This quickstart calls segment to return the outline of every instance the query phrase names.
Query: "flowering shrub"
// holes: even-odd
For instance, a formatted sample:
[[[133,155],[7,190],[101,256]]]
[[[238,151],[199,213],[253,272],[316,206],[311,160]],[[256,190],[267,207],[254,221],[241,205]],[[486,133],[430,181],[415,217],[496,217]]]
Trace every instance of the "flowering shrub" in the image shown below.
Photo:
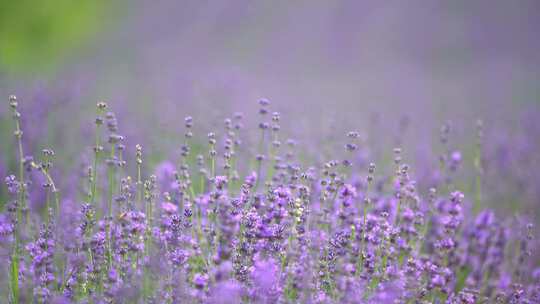
[[[344,135],[344,147],[322,163],[301,157],[295,141],[287,140],[280,128],[280,113],[271,113],[269,100],[260,100],[259,140],[255,147],[244,147],[242,139],[243,116],[239,113],[224,121],[223,130],[206,134],[207,150],[195,153],[193,147],[204,141],[193,134],[194,118],[185,118],[185,138],[178,161],[161,163],[153,175],[147,175],[143,146],[135,145],[133,159],[125,157],[126,147],[115,116],[103,102],[98,103],[92,161],[79,183],[79,197],[64,197],[51,171],[55,154],[52,149],[44,149],[41,156],[32,157],[25,154],[17,97],[11,96],[9,101],[15,127],[17,170],[4,178],[10,197],[0,218],[1,265],[0,290],[3,299],[15,303],[540,303],[540,271],[530,253],[535,249],[533,225],[518,219],[500,219],[490,210],[481,210],[482,143],[483,125],[478,123],[478,139],[475,156],[478,175],[472,198],[466,197],[450,176],[460,165],[463,156],[454,150],[441,160],[441,181],[423,194],[400,148],[394,148],[390,175],[379,171],[374,163],[356,164],[361,144],[358,131]],[[40,176],[41,184],[30,183],[32,174]],[[32,196],[37,190],[42,196]]]

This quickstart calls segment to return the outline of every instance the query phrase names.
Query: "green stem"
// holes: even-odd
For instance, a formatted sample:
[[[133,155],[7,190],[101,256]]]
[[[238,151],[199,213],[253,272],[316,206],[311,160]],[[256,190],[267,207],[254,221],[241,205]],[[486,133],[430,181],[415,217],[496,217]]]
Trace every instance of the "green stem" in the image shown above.
[[[257,175],[256,182],[255,184],[254,191],[257,191],[258,187],[260,183],[261,177],[262,164],[262,160],[257,160],[256,158],[256,162],[257,170],[256,169]],[[262,154],[264,146],[265,129],[261,129],[261,135],[260,140],[258,146],[258,153],[261,154]]]
[[[18,177],[20,185],[19,198],[19,205],[17,209],[17,216],[18,226],[23,225],[22,218],[22,211],[26,209],[26,187],[24,179],[24,155],[22,141],[22,131],[20,125],[20,116],[17,116],[18,113],[15,109],[14,113],[17,117],[15,119],[16,128],[15,135],[17,139],[18,150],[19,162],[19,175]],[[29,214],[27,211],[26,216],[26,223],[29,223]]]
[[[482,163],[482,148],[481,139],[482,133],[481,129],[479,129],[478,134],[477,142],[475,148],[475,156],[474,163],[476,170],[476,176],[475,185],[476,183],[475,196],[473,210],[473,214],[476,215],[480,211],[481,207],[482,194],[481,187],[481,176],[483,172]]]
[[[19,249],[21,233],[21,225],[23,224],[22,217],[22,210],[26,208],[26,187],[24,179],[24,154],[22,142],[22,133],[20,121],[20,114],[17,110],[17,102],[15,96],[10,96],[10,105],[15,123],[15,131],[14,133],[17,140],[19,163],[19,168],[18,177],[20,185],[18,203],[16,211],[16,216],[17,220],[15,224],[15,242],[12,253],[10,275],[11,278],[10,283],[11,294],[13,303],[18,304],[19,302],[19,278],[18,274],[19,270]],[[29,212],[26,212],[26,223],[29,223]]]
[[[11,264],[10,274],[11,280],[10,279],[11,294],[12,300],[14,304],[18,304],[19,302],[19,286],[18,269],[19,269],[18,265],[19,261],[18,252],[17,245],[18,247],[18,238],[17,238],[14,250],[12,255]]]
[[[361,241],[360,251],[359,256],[358,275],[360,274],[363,268],[363,254],[364,250],[366,233],[367,229],[367,212],[369,200],[368,193],[369,195],[369,189],[370,183],[368,183],[366,190],[366,194],[363,211],[363,223]]]
[[[115,170],[114,168],[115,164],[111,164],[109,170],[109,185],[108,206],[108,214],[109,218],[112,217],[112,209],[114,189],[115,185],[114,184],[114,178]],[[115,146],[114,143],[111,147],[110,156],[111,161],[114,160],[115,154]]]
[[[107,258],[108,262],[109,270],[112,269],[112,245],[111,226],[113,221],[112,218],[112,211],[113,197],[115,185],[114,181],[115,175],[115,167],[114,169],[115,164],[110,164],[109,173],[109,190],[107,203],[108,215],[108,220],[109,222],[106,227],[107,247]],[[115,156],[115,147],[114,142],[111,146],[110,156],[110,160],[113,161]]]
[[[277,148],[275,148],[273,142],[278,140],[278,136],[276,131],[272,131],[272,143],[270,143],[269,154],[269,160],[271,164],[268,170],[267,179],[269,181],[271,181],[273,177],[276,163],[275,156]]]
[[[142,202],[142,198],[143,186],[141,179],[141,164],[138,164],[137,167],[137,202]]]
[[[95,207],[95,204],[98,193],[97,192],[98,173],[99,155],[101,142],[100,138],[101,130],[101,124],[99,123],[97,124],[96,125],[96,134],[94,152],[94,161],[92,173],[91,197],[90,201],[91,205]],[[102,113],[102,111],[98,109],[97,113],[98,119]]]

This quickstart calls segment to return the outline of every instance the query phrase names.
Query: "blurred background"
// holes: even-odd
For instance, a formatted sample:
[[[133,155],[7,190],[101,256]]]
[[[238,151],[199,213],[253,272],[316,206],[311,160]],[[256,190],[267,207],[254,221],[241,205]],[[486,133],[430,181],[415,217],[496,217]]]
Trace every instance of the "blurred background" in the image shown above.
[[[442,150],[439,140],[441,126],[450,125],[449,146],[462,154],[463,175],[474,174],[473,155],[477,119],[484,121],[485,135],[483,147],[486,191],[485,202],[502,210],[530,211],[539,218],[540,176],[539,153],[540,124],[537,120],[540,113],[540,2],[533,0],[514,1],[496,0],[466,1],[247,1],[109,1],[101,0],[9,1],[0,1],[0,94],[5,100],[5,106],[0,108],[1,176],[14,168],[12,122],[8,114],[7,96],[16,93],[22,108],[26,147],[33,151],[52,146],[57,154],[58,170],[73,170],[86,158],[91,144],[96,101],[106,100],[118,116],[121,133],[127,137],[127,149],[133,153],[135,143],[142,143],[153,167],[165,159],[176,159],[183,134],[183,117],[192,115],[203,139],[206,132],[222,126],[223,119],[240,110],[256,125],[257,98],[271,99],[273,109],[281,112],[284,132],[297,139],[309,154],[320,155],[321,143],[342,148],[345,131],[358,130],[367,144],[360,157],[366,161],[379,161],[396,146],[404,147],[406,161],[416,164],[418,181],[433,179]]]

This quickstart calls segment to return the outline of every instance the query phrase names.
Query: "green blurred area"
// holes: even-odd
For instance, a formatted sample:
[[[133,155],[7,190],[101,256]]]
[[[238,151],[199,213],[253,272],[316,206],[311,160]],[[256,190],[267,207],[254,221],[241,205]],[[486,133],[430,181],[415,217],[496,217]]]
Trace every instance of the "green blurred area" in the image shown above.
[[[100,0],[63,0],[43,1],[21,0],[0,0],[0,70],[6,72],[25,72],[51,69],[58,65],[61,61],[69,59],[73,51],[83,49],[86,43],[108,24],[110,14],[119,2]]]

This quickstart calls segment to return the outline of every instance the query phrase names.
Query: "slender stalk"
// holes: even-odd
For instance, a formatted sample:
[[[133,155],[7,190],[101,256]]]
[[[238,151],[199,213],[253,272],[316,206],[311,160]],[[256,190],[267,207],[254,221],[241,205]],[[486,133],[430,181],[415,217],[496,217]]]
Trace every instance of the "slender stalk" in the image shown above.
[[[481,207],[482,193],[481,185],[482,185],[481,175],[483,174],[482,161],[482,147],[483,127],[483,123],[480,119],[477,122],[477,141],[475,147],[475,155],[474,164],[476,169],[475,192],[474,201],[473,214],[475,215],[479,212]]]
[[[356,273],[360,274],[363,268],[363,256],[365,248],[365,241],[367,229],[367,215],[368,205],[370,200],[368,196],[369,190],[369,182],[368,185],[366,189],[366,196],[364,200],[363,215],[361,240],[359,241],[361,242],[360,247],[359,259],[358,264],[359,262],[358,269],[359,271]]]
[[[21,213],[20,215],[21,210],[26,210],[26,185],[24,179],[24,155],[22,141],[22,132],[20,128],[20,123],[17,118],[16,125],[16,135],[18,143],[19,163],[19,180],[21,184],[20,199],[20,203],[21,205],[19,209],[19,213],[18,215],[20,221],[21,219]],[[27,211],[26,219],[26,223],[28,223],[28,217],[29,215]]]
[[[215,133],[210,133],[208,134],[209,142],[209,146],[210,166],[210,179],[214,179],[216,172],[215,165],[215,159],[217,153],[215,149],[216,145]]]
[[[18,155],[18,180],[20,185],[19,198],[19,205],[17,209],[17,217],[18,225],[22,224],[22,211],[26,209],[26,188],[24,172],[24,154],[22,140],[23,133],[21,127],[21,115],[18,111],[18,104],[16,96],[12,95],[9,98],[12,114],[15,124],[15,128],[14,135],[17,141]],[[28,224],[28,215],[26,221]]]
[[[93,173],[91,181],[91,189],[90,204],[96,208],[96,202],[98,194],[97,184],[98,182],[98,171],[99,159],[100,153],[103,149],[101,145],[101,127],[103,123],[103,119],[102,116],[107,106],[105,102],[101,102],[97,104],[97,108],[95,124],[96,124],[95,135],[94,158],[92,173]]]
[[[156,182],[156,175],[151,175],[149,179],[144,182],[144,190],[145,210],[147,217],[147,225],[144,238],[144,255],[148,256],[151,254],[152,236],[151,232],[153,223],[153,207],[154,193],[153,193]],[[142,293],[143,299],[145,302],[150,295],[152,284],[148,267],[147,265],[143,265],[143,289]]]
[[[258,146],[258,151],[259,155],[257,155],[256,162],[256,170],[257,176],[255,185],[254,190],[257,191],[261,179],[262,161],[262,155],[264,147],[265,129],[261,127],[261,133],[260,140]]]
[[[53,179],[49,172],[48,167],[48,165],[40,166],[32,161],[31,165],[34,169],[38,169],[43,175],[45,178],[47,182],[47,188],[50,188],[51,190],[47,190],[47,203],[46,205],[48,210],[50,207],[50,201],[49,203],[50,198],[49,196],[51,192],[52,193],[54,197],[54,204],[55,202],[54,211],[54,217],[57,218],[59,214],[60,206],[60,202],[59,191],[56,186]],[[49,222],[49,218],[47,222]]]
[[[10,296],[12,301],[14,304],[18,304],[19,302],[19,280],[18,276],[19,272],[19,265],[18,248],[17,250],[18,242],[18,238],[17,238],[14,250],[13,251],[10,266],[10,288],[11,292]]]
[[[17,109],[18,105],[16,96],[12,95],[9,98],[10,107],[15,124],[15,128],[14,135],[17,140],[19,163],[18,179],[19,183],[19,192],[18,203],[16,211],[15,242],[13,249],[12,256],[11,254],[10,284],[12,303],[19,304],[19,250],[21,234],[21,225],[23,224],[22,217],[22,210],[26,210],[26,187],[24,179],[24,154],[22,142],[22,137],[23,133],[21,129],[21,125],[20,120],[21,116]],[[26,216],[26,223],[29,223],[29,214],[27,211]]]
[[[115,165],[116,164],[112,163],[109,166],[109,174],[108,172],[109,178],[109,187],[107,204],[108,216],[110,219],[112,216],[112,211],[113,199],[115,187]],[[115,154],[115,145],[113,144],[111,145],[110,156],[110,160],[114,162]]]
[[[279,126],[277,123],[279,120],[279,112],[278,114],[277,112],[273,114],[273,118],[271,119],[276,123],[272,126],[271,133],[272,141],[269,147],[269,160],[271,165],[268,169],[267,178],[268,181],[272,181],[276,163],[277,165],[276,154],[280,144],[278,134]]]
[[[137,174],[137,202],[142,203],[143,191],[143,184],[141,178],[141,174],[142,168],[141,170],[143,160],[142,159],[142,146],[138,144],[136,146],[136,154]]]
[[[114,163],[115,153],[115,146],[114,142],[111,146],[110,159],[113,163],[109,164],[109,187],[107,203],[107,219],[109,223],[106,225],[107,249],[108,269],[112,269],[112,237],[111,233],[112,217],[112,210],[113,200],[115,185],[115,168],[116,164]]]

